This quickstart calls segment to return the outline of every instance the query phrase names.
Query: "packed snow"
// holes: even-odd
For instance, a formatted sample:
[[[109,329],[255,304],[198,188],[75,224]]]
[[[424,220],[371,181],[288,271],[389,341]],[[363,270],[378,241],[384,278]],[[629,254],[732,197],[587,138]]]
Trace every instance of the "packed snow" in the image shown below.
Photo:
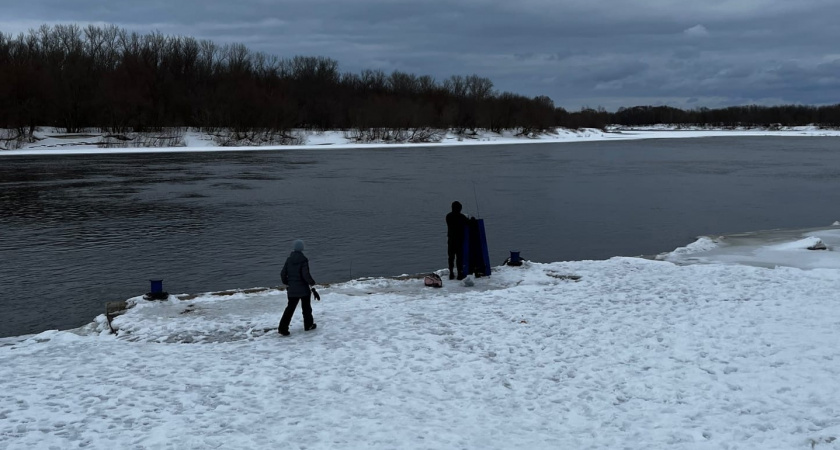
[[[333,448],[738,449],[840,449],[840,294],[840,258],[836,250],[840,228],[831,228],[706,238],[655,259],[617,257],[603,261],[526,262],[522,267],[495,266],[492,276],[474,279],[474,286],[449,280],[442,269],[443,288],[425,287],[421,277],[369,278],[320,287],[322,302],[312,302],[318,329],[304,332],[300,312],[296,312],[289,338],[275,332],[285,304],[285,292],[275,287],[172,297],[164,301],[129,300],[130,308],[112,321],[113,335],[103,314],[84,328],[0,340],[0,448],[141,448],[145,449],[238,448],[329,449]],[[806,250],[818,239],[826,245],[826,250]]]
[[[350,138],[347,132],[337,130],[325,131],[294,130],[290,133],[303,143],[299,145],[218,146],[209,134],[194,130],[187,131],[177,139],[161,138],[152,133],[147,141],[179,141],[178,145],[167,147],[102,148],[106,139],[104,133],[83,133],[69,134],[50,127],[43,127],[35,134],[37,141],[24,144],[22,148],[14,150],[0,150],[0,156],[62,154],[138,153],[234,151],[277,150],[324,150],[337,148],[426,147],[432,145],[483,145],[561,142],[582,142],[628,140],[714,137],[797,136],[813,137],[817,136],[840,137],[840,129],[832,129],[813,126],[787,127],[779,130],[756,128],[718,129],[665,126],[655,126],[635,128],[612,126],[605,130],[595,129],[581,129],[577,130],[558,128],[543,133],[524,136],[510,130],[500,133],[482,130],[467,134],[459,134],[451,131],[443,132],[440,141],[420,143],[393,143],[380,142],[360,143]]]

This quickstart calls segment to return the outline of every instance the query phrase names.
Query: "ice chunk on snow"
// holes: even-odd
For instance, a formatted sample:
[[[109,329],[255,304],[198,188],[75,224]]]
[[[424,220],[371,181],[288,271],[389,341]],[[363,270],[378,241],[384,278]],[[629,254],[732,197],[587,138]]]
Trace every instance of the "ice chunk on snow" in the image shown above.
[[[657,259],[662,260],[666,260],[672,256],[684,256],[696,253],[704,252],[712,250],[719,247],[719,241],[706,236],[701,236],[695,241],[684,247],[680,247],[669,253],[662,254],[657,256]]]
[[[656,259],[682,264],[715,263],[744,264],[770,268],[780,266],[795,267],[806,269],[829,268],[833,269],[840,268],[840,257],[830,249],[840,248],[840,229],[827,227],[823,228],[772,230],[734,234],[716,238],[700,238],[696,242],[672,252],[659,255]],[[824,251],[810,251],[811,249]]]
[[[47,330],[29,337],[24,341],[29,344],[49,342],[59,343],[64,342],[73,342],[77,341],[81,338],[72,332],[68,331],[63,331],[52,329],[54,330]]]
[[[806,250],[810,247],[814,247],[822,243],[819,237],[809,236],[803,239],[791,242],[787,242],[779,244],[767,246],[765,250],[778,251]]]

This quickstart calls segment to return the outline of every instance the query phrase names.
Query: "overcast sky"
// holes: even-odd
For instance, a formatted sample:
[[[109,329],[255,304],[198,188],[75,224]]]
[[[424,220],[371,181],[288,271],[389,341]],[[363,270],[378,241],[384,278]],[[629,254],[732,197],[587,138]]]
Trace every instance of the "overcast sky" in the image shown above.
[[[449,76],[475,74],[492,79],[495,89],[529,96],[546,95],[563,108],[604,107],[612,111],[621,106],[668,105],[685,108],[756,104],[840,104],[840,0],[407,0],[130,0],[0,0],[0,32],[17,34],[47,23],[111,24],[144,33],[156,30],[166,34],[191,36],[220,43],[239,42],[254,50],[282,56],[325,56],[338,60],[342,71],[358,72],[363,69],[396,70],[443,79]]]

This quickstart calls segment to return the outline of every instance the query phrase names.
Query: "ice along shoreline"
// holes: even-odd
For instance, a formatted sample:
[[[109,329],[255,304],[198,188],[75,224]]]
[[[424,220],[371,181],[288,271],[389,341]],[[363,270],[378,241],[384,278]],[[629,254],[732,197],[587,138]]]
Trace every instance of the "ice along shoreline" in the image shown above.
[[[165,147],[129,147],[103,148],[105,135],[100,133],[92,134],[64,134],[46,131],[37,132],[38,141],[13,150],[0,150],[0,156],[13,156],[111,154],[215,152],[302,150],[318,150],[364,148],[404,148],[528,144],[643,140],[648,139],[671,139],[717,137],[756,137],[765,136],[788,137],[840,137],[840,129],[826,129],[813,126],[793,127],[777,130],[753,128],[731,129],[706,129],[657,127],[610,127],[605,131],[597,129],[572,130],[559,128],[549,132],[528,136],[519,136],[511,132],[498,133],[487,131],[478,132],[474,135],[461,135],[451,132],[442,133],[442,138],[436,142],[405,143],[385,142],[369,142],[361,143],[353,140],[343,131],[325,131],[321,132],[303,131],[295,132],[302,144],[298,145],[266,145],[220,146],[215,144],[209,134],[196,131],[186,131],[181,141],[184,145]]]

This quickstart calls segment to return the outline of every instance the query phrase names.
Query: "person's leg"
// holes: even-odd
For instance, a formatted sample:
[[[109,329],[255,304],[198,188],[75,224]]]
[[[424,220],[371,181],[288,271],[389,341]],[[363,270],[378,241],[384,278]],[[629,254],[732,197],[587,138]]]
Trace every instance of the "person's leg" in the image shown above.
[[[300,300],[300,297],[289,297],[288,302],[281,319],[278,328],[278,332],[284,334],[288,332],[290,323],[297,305]]]
[[[455,245],[454,244],[453,248],[455,256],[457,271],[457,279],[460,280],[465,279],[466,275],[463,265],[464,265],[464,247],[463,243],[459,243]]]
[[[312,314],[311,301],[311,294],[310,296],[302,297],[301,300],[302,311],[304,323],[304,330],[309,330],[314,328],[314,319]]]
[[[457,253],[457,246],[452,243],[453,242],[448,242],[448,259],[449,279],[451,280],[455,278],[455,272],[454,268],[455,260]],[[460,265],[460,259],[458,263]]]

